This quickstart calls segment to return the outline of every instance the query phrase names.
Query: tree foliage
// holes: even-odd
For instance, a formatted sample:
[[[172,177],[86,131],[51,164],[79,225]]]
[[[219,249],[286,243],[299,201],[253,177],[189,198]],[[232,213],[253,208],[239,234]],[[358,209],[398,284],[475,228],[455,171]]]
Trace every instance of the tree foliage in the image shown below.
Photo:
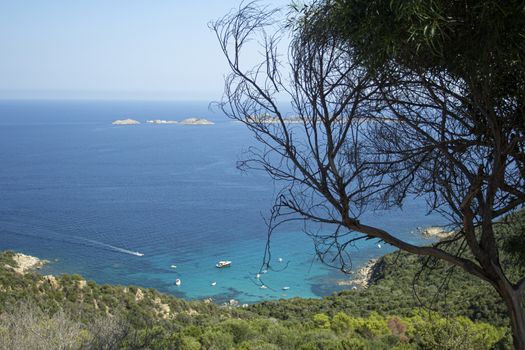
[[[226,82],[225,96],[220,106],[227,115],[246,124],[260,143],[260,147],[250,149],[242,166],[263,170],[284,185],[278,194],[270,222],[270,232],[284,221],[297,219],[325,225],[319,230],[306,226],[321,260],[347,272],[351,266],[350,247],[359,240],[375,238],[411,253],[445,261],[489,283],[504,301],[509,314],[517,348],[525,348],[525,316],[522,303],[525,289],[525,275],[514,276],[504,268],[494,228],[498,219],[525,204],[525,101],[524,29],[525,14],[523,2],[463,1],[327,0],[303,7],[288,21],[275,17],[279,12],[263,10],[252,2],[212,24],[231,70]],[[400,206],[414,196],[427,199],[428,211],[442,213],[456,236],[431,247],[415,246],[387,228],[361,220],[363,211]],[[244,66],[242,53],[250,43],[260,44],[261,63],[251,68]],[[286,114],[277,101],[284,94],[288,95],[293,118]],[[280,40],[288,35],[292,37],[287,57],[279,53]],[[456,251],[445,247],[457,241]],[[269,251],[264,262],[269,264]]]

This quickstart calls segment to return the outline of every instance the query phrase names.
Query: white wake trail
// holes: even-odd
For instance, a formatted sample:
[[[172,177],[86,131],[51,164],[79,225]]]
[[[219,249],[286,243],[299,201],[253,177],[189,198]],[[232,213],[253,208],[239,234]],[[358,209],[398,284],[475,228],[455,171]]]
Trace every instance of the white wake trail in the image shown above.
[[[123,253],[141,257],[142,256],[144,256],[144,254],[137,251],[133,251],[123,248],[115,246],[101,242],[81,237],[75,236],[69,236],[71,237],[75,237],[76,239],[91,243],[93,245],[102,247],[107,248],[111,250]]]
[[[48,239],[56,241],[66,242],[72,244],[77,244],[98,247],[109,250],[140,257],[144,256],[144,254],[140,252],[131,250],[83,237],[72,235],[66,235],[42,227],[38,227],[39,231],[48,233],[45,237],[37,234],[26,233],[29,232],[33,232],[32,228],[25,224],[1,221],[0,231],[8,233],[42,239]],[[7,226],[12,226],[11,229],[7,229]],[[27,232],[19,232],[22,230]]]

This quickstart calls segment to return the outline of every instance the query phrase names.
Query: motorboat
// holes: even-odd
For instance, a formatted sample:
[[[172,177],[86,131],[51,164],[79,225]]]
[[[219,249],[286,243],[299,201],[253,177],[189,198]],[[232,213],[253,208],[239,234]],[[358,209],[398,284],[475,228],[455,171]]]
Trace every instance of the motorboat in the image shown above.
[[[290,287],[286,286],[281,288],[283,289],[281,290],[285,290],[285,291],[290,289]]]
[[[174,269],[178,268],[177,267],[176,265],[171,265],[170,267]]]
[[[217,282],[213,282],[212,281],[211,286],[216,286]]]
[[[139,252],[132,252],[133,255],[141,257],[145,255],[144,254]]]
[[[218,268],[230,267],[232,262],[230,261],[219,261],[216,265],[217,269]]]
[[[175,281],[175,285],[178,286],[182,285],[181,284],[181,280],[180,279],[176,279]]]

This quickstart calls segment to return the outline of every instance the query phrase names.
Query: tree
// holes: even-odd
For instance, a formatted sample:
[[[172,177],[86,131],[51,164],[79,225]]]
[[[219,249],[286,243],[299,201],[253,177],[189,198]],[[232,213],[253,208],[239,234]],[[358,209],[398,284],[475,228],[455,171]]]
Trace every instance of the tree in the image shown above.
[[[375,238],[411,253],[445,261],[491,284],[501,297],[508,310],[515,349],[525,349],[524,277],[509,276],[501,262],[501,244],[493,231],[498,219],[525,204],[525,12],[522,2],[510,1],[504,5],[493,1],[394,1],[341,0],[314,3],[286,14],[250,3],[211,24],[232,72],[226,79],[224,99],[219,105],[228,116],[244,123],[253,133],[260,146],[250,148],[240,167],[263,170],[283,185],[273,208],[269,231],[287,220],[303,220],[324,225],[324,229],[306,231],[316,242],[316,251],[322,261],[347,271],[351,266],[349,247],[358,240]],[[432,246],[416,246],[399,238],[395,233],[359,220],[363,211],[400,206],[413,195],[426,198],[429,211],[439,212],[447,218],[456,235]],[[247,50],[261,52],[261,62],[253,67],[246,67],[242,55]],[[284,113],[279,101],[288,96],[293,115]],[[288,48],[288,56],[280,53],[283,46]],[[270,257],[267,253],[264,263],[269,264]]]

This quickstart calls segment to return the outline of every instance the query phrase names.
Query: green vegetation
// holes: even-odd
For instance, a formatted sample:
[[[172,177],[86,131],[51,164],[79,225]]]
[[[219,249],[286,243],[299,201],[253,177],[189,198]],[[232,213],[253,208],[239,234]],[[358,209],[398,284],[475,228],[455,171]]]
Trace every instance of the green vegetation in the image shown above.
[[[424,258],[398,252],[384,256],[376,265],[372,275],[372,284],[366,289],[347,291],[321,299],[294,299],[258,303],[245,308],[220,306],[202,301],[185,301],[150,289],[105,285],[84,281],[79,275],[66,275],[51,277],[30,273],[20,276],[5,265],[15,265],[12,252],[0,253],[0,349],[278,349],[510,349],[511,339],[504,305],[489,285],[482,284],[475,278],[457,269],[453,270],[439,262],[423,270]],[[512,238],[514,230],[522,228],[525,216],[521,214],[509,218],[499,225],[500,233]],[[510,266],[517,257],[511,251],[504,259]]]

